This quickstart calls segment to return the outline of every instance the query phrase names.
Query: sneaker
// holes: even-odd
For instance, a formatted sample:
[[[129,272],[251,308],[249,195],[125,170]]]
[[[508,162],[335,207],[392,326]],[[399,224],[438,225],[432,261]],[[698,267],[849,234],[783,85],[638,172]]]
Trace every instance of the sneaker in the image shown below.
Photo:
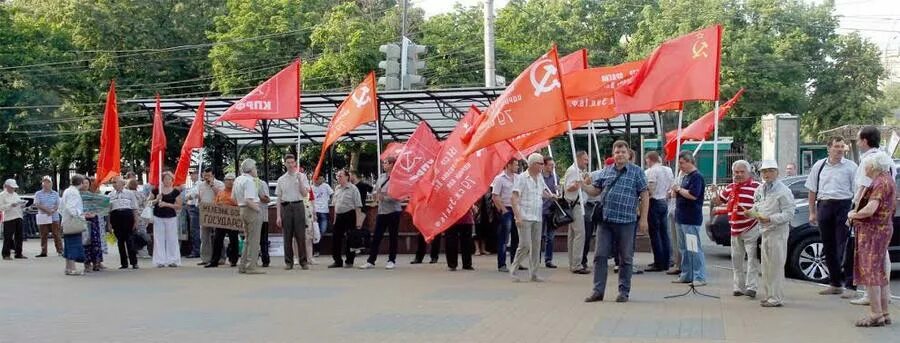
[[[619,272],[619,268],[617,264],[615,267],[614,265],[613,271],[614,273],[618,273]]]
[[[707,282],[700,280],[702,281],[696,281],[692,282],[692,285],[695,287],[699,287],[706,286],[707,284]]]
[[[768,308],[783,307],[783,303],[770,301],[766,301],[760,304],[762,305],[760,306]]]
[[[178,265],[174,263],[170,264],[169,263],[168,267],[174,268],[178,267]]]
[[[499,268],[498,269],[499,272],[508,273],[509,271],[508,267],[507,266],[503,266]]]
[[[745,292],[745,295],[752,299],[755,299],[757,294],[758,293],[754,290],[749,290]]]
[[[605,295],[597,293],[592,293],[592,295],[584,299],[584,302],[588,303],[595,302],[602,302]]]
[[[571,272],[575,274],[585,275],[590,274],[590,271],[586,269],[582,268],[578,269],[575,270]]]
[[[682,284],[687,284],[691,283],[691,281],[683,279],[678,278],[671,281],[671,283]]]
[[[843,294],[843,289],[840,287],[837,287],[831,286],[817,293],[820,295],[839,295]]]
[[[262,274],[266,274],[266,271],[261,270],[259,269],[254,268],[250,269],[247,269],[243,272],[246,274],[258,275]]]
[[[743,296],[746,294],[742,291],[738,290],[734,290],[732,295],[736,297]]]
[[[669,270],[665,273],[668,275],[678,275],[682,272],[678,269],[674,269],[674,268]]]
[[[858,294],[858,292],[854,290],[849,289],[845,289],[842,295],[841,296],[842,299],[853,299],[857,298]]]
[[[364,264],[359,266],[358,269],[370,269],[374,267],[374,264],[368,262]]]
[[[556,269],[557,267],[552,261],[548,261],[545,263],[545,267],[549,269]]]
[[[127,269],[130,267],[126,266],[121,266],[117,269]]]
[[[856,305],[861,305],[866,306],[870,305],[870,300],[868,294],[865,295],[857,299],[851,300],[850,303]]]
[[[314,252],[313,257],[319,257],[320,255],[320,253],[318,252]]]
[[[385,269],[389,270],[393,270],[395,267],[395,263],[391,261],[390,261],[386,263],[385,268]]]
[[[615,301],[619,303],[623,303],[628,302],[629,298],[628,296],[623,294],[619,294],[616,299]]]
[[[535,275],[530,278],[531,282],[545,282],[545,279],[542,278],[536,275]]]

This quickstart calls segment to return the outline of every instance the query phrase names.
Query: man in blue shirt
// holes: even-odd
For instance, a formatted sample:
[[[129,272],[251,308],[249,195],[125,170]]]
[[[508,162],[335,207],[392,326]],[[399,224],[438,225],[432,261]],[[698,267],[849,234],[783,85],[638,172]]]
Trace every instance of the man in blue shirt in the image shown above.
[[[630,148],[626,142],[620,140],[613,143],[613,154],[615,165],[600,172],[591,180],[587,179],[582,189],[591,196],[601,195],[597,205],[602,207],[601,213],[595,220],[600,221],[597,231],[597,243],[594,261],[593,293],[584,302],[602,301],[604,297],[608,268],[607,262],[614,241],[621,264],[619,275],[618,295],[615,302],[627,302],[629,298],[633,266],[634,244],[636,225],[643,232],[647,232],[648,225],[647,216],[649,205],[649,196],[645,174],[640,168],[629,161]]]
[[[693,283],[694,287],[706,285],[705,268],[705,258],[700,246],[699,235],[703,221],[702,207],[703,203],[705,184],[703,177],[696,168],[696,164],[693,154],[689,151],[682,151],[678,157],[678,166],[683,175],[681,183],[673,186],[673,191],[676,202],[675,218],[678,234],[681,238],[678,243],[682,258],[680,262],[681,275],[672,283]],[[691,251],[696,246],[697,252]]]

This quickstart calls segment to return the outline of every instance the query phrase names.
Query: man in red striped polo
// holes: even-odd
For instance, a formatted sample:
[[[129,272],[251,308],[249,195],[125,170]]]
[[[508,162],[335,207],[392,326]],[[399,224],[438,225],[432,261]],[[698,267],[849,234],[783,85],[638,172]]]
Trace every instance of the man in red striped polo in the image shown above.
[[[732,163],[733,183],[726,186],[721,192],[714,190],[720,195],[714,199],[717,206],[716,213],[728,215],[731,232],[731,255],[734,276],[733,291],[734,296],[747,296],[755,299],[757,289],[760,264],[757,254],[760,235],[760,230],[757,225],[757,220],[747,216],[744,212],[753,207],[755,190],[761,184],[752,178],[750,163],[744,160],[739,160]]]

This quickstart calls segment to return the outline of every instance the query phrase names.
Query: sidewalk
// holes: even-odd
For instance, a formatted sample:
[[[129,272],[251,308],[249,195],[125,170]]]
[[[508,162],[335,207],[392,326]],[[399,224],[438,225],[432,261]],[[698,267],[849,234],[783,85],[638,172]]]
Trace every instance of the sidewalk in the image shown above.
[[[475,271],[447,272],[443,254],[439,264],[409,265],[410,256],[399,256],[397,270],[383,270],[385,256],[379,256],[377,270],[325,269],[330,260],[323,255],[311,271],[283,270],[281,260],[274,258],[267,275],[239,275],[234,268],[201,269],[195,259],[185,260],[185,267],[157,269],[144,259],[139,270],[116,271],[118,256],[104,256],[110,270],[81,277],[64,276],[62,258],[35,259],[37,241],[27,241],[28,260],[0,261],[5,290],[0,295],[0,311],[8,320],[0,321],[3,341],[68,342],[109,341],[147,342],[174,341],[233,342],[613,342],[891,342],[900,337],[900,324],[882,328],[856,329],[852,323],[866,312],[866,307],[850,305],[837,297],[818,296],[819,286],[788,280],[786,308],[762,309],[757,300],[731,296],[731,270],[709,267],[709,285],[699,290],[723,297],[717,300],[693,295],[667,300],[664,296],[684,292],[687,286],[669,283],[670,277],[658,272],[634,276],[630,303],[614,303],[617,274],[611,274],[606,303],[585,304],[582,299],[590,294],[591,276],[569,274],[564,268],[540,271],[549,280],[544,283],[512,283],[508,275],[496,272],[496,256],[475,257]],[[643,253],[637,257],[639,267],[649,263],[651,255]],[[564,254],[558,254],[556,263],[562,266]],[[900,308],[893,315],[900,317]]]

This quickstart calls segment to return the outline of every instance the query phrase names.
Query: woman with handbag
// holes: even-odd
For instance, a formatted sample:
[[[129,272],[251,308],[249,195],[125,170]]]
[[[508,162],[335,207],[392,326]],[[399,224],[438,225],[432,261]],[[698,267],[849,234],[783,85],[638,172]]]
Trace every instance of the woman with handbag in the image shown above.
[[[76,263],[85,263],[85,253],[82,242],[82,233],[87,230],[86,219],[96,217],[91,213],[84,213],[80,192],[87,189],[87,184],[85,181],[85,177],[79,174],[74,174],[71,178],[70,183],[70,187],[64,191],[60,205],[60,209],[64,246],[63,255],[66,260],[65,275],[83,275],[87,268],[87,263],[83,272],[76,270]]]

